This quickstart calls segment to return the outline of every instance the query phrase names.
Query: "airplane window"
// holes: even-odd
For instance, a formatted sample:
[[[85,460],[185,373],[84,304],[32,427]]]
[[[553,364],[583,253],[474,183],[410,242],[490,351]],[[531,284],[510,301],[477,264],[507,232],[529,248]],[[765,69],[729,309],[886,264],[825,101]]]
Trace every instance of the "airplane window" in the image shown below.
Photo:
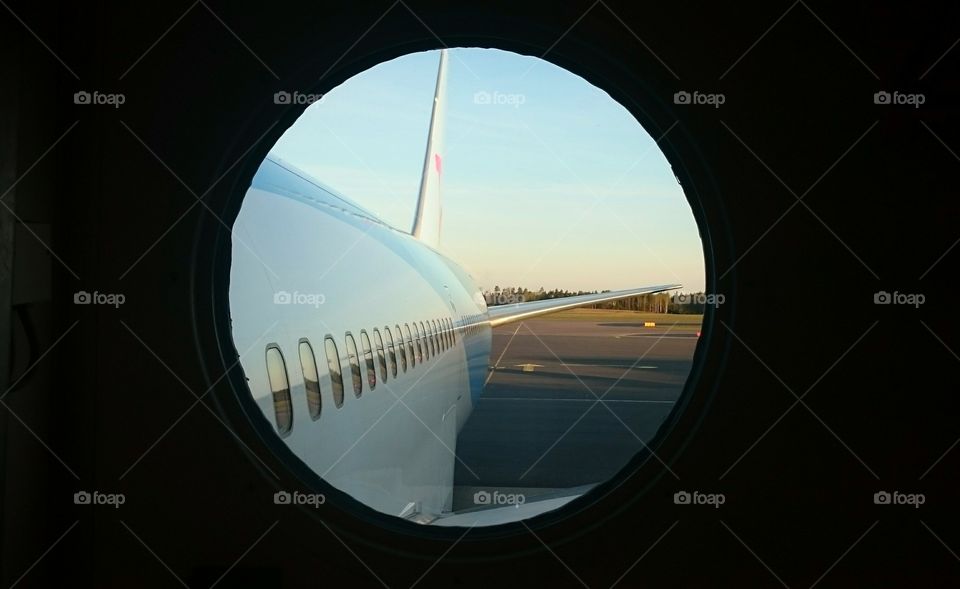
[[[286,435],[292,430],[293,412],[286,366],[281,351],[277,345],[271,344],[266,349],[266,363],[268,379],[272,395],[277,429],[281,435]]]
[[[439,354],[440,350],[438,343],[436,326],[432,320],[427,320],[426,324],[428,329],[430,333],[431,349],[433,351],[433,355]]]
[[[406,352],[404,345],[403,334],[399,325],[400,324],[395,325],[395,329],[397,336],[397,346],[401,363],[401,367],[403,372],[405,373],[407,369],[407,365]]]
[[[421,321],[420,323],[421,325],[424,342],[425,354],[428,359],[435,356],[435,351],[432,345],[430,325],[429,320],[425,322]]]
[[[430,320],[427,320],[426,323],[428,346],[430,348],[431,356],[436,356],[437,352],[435,336],[435,331]]]
[[[397,360],[394,340],[389,326],[384,326],[384,334],[386,335],[388,355],[392,377],[397,377]],[[384,374],[384,380],[386,380],[386,374]]]
[[[432,355],[430,351],[430,347],[428,337],[428,333],[423,321],[420,321],[421,332],[424,342],[423,340],[424,355],[425,359],[429,359]]]
[[[423,325],[423,321],[420,322],[419,332],[417,332],[417,325],[415,322],[413,325],[413,330],[420,334],[420,340],[423,345],[423,361],[425,362],[430,359],[430,345],[427,341],[427,330]]]
[[[430,320],[431,324],[433,328],[433,338],[436,343],[436,347],[438,352],[443,352],[442,339],[442,335],[439,331],[439,327],[436,320]]]
[[[328,370],[331,381],[331,386],[335,407],[339,408],[343,405],[344,393],[341,364],[336,345],[332,336],[327,335],[325,338],[325,349],[328,365]]]
[[[315,420],[320,417],[321,407],[321,399],[318,372],[314,352],[311,345],[306,338],[300,340],[299,345],[299,354],[304,383],[306,398],[311,419]]]
[[[375,389],[376,385],[376,372],[372,349],[369,337],[365,330],[361,330],[360,335],[361,343],[366,367],[368,382],[371,390]]]
[[[373,334],[374,344],[376,348],[381,381],[387,381],[387,369],[386,356],[381,335],[378,329],[374,327]]]
[[[449,330],[450,344],[452,348],[456,343],[454,326],[451,318],[447,317],[447,322]]]
[[[416,359],[420,356],[417,354],[415,354],[415,350],[409,324],[405,323],[404,325],[409,359],[412,368],[416,366]]]
[[[422,341],[423,351],[423,357],[425,361],[430,359],[432,355],[430,352],[430,347],[428,337],[428,333],[423,321],[420,321],[419,324]]]
[[[415,336],[416,345],[415,349],[416,353],[416,361],[422,363],[424,356],[420,333],[416,322],[414,322],[413,327],[414,336]]]
[[[361,371],[359,363],[357,348],[354,338],[350,332],[347,332],[345,336],[349,361],[350,365],[353,388],[356,397],[360,397],[363,389],[361,375]]]

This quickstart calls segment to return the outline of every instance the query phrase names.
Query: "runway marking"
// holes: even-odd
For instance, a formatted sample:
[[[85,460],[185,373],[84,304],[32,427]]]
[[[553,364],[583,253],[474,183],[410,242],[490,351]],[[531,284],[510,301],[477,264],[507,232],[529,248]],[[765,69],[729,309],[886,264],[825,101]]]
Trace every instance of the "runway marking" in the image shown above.
[[[518,398],[496,397],[489,397],[481,396],[481,400],[516,401],[539,401],[562,402],[594,402],[594,399],[570,399],[548,398]],[[631,400],[605,399],[604,403],[643,403],[666,404],[672,404],[676,402],[671,400]]]
[[[604,367],[619,368],[630,368],[630,364],[600,364],[578,363],[573,363],[567,362],[566,364],[569,366]],[[657,366],[647,365],[633,367],[636,369],[657,369]]]
[[[660,337],[662,339],[691,339],[695,340],[697,337],[693,334],[679,334],[668,336],[665,334],[662,335],[655,333],[644,332],[646,333],[632,333],[617,335],[613,337],[616,339],[620,339],[625,337],[644,338]]]
[[[494,374],[496,369],[499,365],[499,363],[509,348],[510,345],[514,338],[518,333],[520,328],[524,323],[521,321],[518,325],[514,333],[508,341],[502,352],[495,363],[493,368],[488,375],[487,379],[485,381],[483,386],[485,387]]]

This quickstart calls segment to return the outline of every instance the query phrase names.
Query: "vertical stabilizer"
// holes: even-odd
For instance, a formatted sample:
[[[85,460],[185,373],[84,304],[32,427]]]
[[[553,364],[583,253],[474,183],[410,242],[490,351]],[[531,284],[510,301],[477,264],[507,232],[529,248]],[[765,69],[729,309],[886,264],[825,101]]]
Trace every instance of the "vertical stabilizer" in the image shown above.
[[[447,63],[447,50],[440,50],[440,59],[427,143],[423,170],[415,218],[411,234],[433,248],[438,248],[442,221],[441,185],[443,166],[443,138],[445,127],[446,85]]]

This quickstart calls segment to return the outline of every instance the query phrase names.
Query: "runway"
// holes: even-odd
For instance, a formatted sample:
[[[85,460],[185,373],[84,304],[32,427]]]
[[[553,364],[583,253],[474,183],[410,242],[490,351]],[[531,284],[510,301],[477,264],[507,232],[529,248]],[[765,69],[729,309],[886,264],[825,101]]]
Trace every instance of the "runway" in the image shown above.
[[[483,489],[499,489],[533,496],[554,494],[560,489],[594,484],[609,479],[654,436],[681,393],[691,367],[699,326],[699,317],[693,322],[683,320],[677,325],[645,328],[642,321],[543,318],[494,329],[489,382],[458,439],[454,510],[472,506],[472,492]]]

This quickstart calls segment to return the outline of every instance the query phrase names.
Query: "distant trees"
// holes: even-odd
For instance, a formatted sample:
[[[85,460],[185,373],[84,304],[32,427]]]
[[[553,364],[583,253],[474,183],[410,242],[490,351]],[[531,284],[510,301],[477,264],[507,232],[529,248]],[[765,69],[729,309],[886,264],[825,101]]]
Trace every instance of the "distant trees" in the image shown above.
[[[703,292],[682,294],[676,293],[664,293],[648,294],[592,305],[585,308],[628,310],[642,312],[688,314],[703,314],[705,297]],[[492,306],[558,298],[609,291],[585,291],[581,290],[575,291],[560,289],[545,290],[542,286],[535,292],[523,287],[505,287],[495,286],[493,291],[484,290],[483,294],[488,306]]]

